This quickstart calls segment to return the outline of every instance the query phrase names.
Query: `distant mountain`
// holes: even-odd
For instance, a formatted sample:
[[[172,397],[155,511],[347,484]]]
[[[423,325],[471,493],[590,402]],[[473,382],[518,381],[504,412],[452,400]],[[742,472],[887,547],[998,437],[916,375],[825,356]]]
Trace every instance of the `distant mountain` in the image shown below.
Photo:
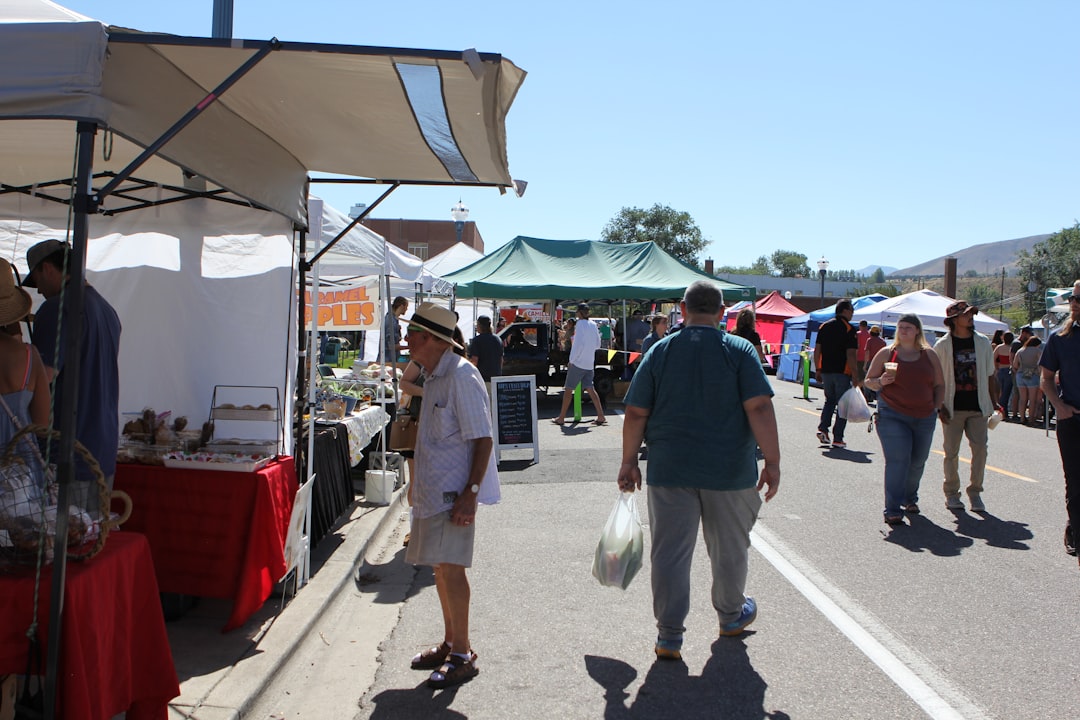
[[[931,276],[942,276],[945,272],[945,257],[953,257],[957,258],[957,275],[962,276],[972,270],[982,276],[998,272],[1004,267],[1009,275],[1015,274],[1017,267],[1017,255],[1020,250],[1031,250],[1036,244],[1049,238],[1052,234],[1042,234],[1022,238],[986,243],[955,251],[918,265],[887,273],[894,277]]]
[[[856,274],[870,277],[880,268],[886,276],[896,271],[895,267],[879,265],[870,265],[855,271]]]

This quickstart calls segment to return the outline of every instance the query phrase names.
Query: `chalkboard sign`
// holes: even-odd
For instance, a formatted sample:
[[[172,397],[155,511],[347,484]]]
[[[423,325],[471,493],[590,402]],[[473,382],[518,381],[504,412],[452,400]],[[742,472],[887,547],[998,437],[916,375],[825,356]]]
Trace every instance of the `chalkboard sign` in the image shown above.
[[[491,405],[494,434],[494,448],[496,461],[500,461],[500,451],[506,449],[534,448],[534,462],[539,462],[539,452],[535,376],[529,375],[495,377],[491,379]]]

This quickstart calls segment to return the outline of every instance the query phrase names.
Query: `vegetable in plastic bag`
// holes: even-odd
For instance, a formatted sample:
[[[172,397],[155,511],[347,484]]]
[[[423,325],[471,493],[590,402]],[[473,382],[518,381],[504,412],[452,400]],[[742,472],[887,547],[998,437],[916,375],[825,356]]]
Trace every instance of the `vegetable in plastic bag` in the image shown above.
[[[621,492],[619,497],[605,524],[595,552],[592,573],[604,586],[620,587],[625,590],[642,565],[643,553],[643,530],[636,511],[635,493]]]

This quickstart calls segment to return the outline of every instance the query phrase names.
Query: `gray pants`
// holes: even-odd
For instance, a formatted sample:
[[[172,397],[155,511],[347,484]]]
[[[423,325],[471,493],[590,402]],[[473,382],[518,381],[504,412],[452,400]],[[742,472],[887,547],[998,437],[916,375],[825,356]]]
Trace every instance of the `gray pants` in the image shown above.
[[[684,623],[689,611],[691,563],[700,523],[712,570],[712,601],[721,625],[739,618],[745,598],[744,594],[748,568],[749,533],[755,523],[762,501],[756,487],[735,491],[714,491],[689,488],[657,487],[649,485],[648,492],[651,545],[651,576],[654,610],[660,639],[680,639],[685,631]]]

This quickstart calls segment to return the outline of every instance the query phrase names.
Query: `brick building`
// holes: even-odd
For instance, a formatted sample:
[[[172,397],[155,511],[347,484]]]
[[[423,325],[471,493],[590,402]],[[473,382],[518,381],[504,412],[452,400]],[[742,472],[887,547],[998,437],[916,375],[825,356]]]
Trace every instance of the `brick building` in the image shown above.
[[[390,243],[426,260],[450,248],[458,242],[457,222],[450,220],[427,220],[366,218],[362,223],[375,232],[381,235]],[[482,253],[484,252],[484,242],[474,221],[463,221],[461,227],[460,242]]]

